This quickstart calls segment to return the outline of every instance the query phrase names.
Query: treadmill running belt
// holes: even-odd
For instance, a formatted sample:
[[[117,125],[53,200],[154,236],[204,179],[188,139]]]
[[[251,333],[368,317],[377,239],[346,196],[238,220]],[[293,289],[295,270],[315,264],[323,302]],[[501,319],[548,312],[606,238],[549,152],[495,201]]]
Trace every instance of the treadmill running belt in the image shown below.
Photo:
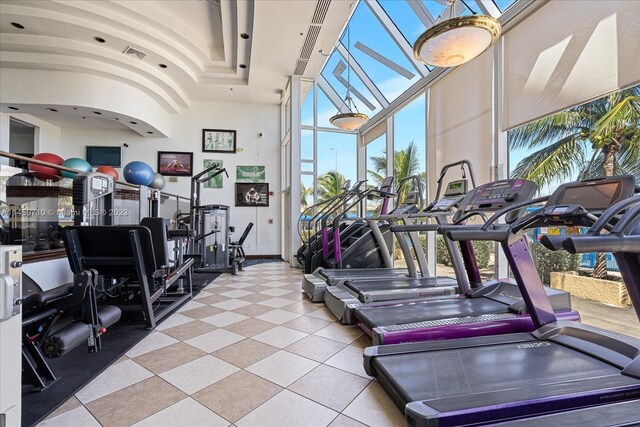
[[[449,318],[455,318],[487,314],[504,313],[508,312],[508,305],[485,298],[459,298],[447,300],[439,300],[422,303],[403,304],[369,309],[355,309],[355,317],[370,329],[380,326],[386,326]]]
[[[377,373],[377,377],[394,396],[402,401],[395,401],[403,409],[408,402],[442,399],[437,404],[439,412],[483,406],[486,394],[492,392],[490,405],[497,405],[508,402],[548,397],[550,389],[543,387],[575,381],[593,381],[595,388],[608,377],[613,377],[622,384],[638,384],[638,380],[620,375],[620,369],[568,348],[549,342],[530,341],[484,347],[462,348],[444,351],[423,352],[376,357],[371,362]],[[443,399],[461,396],[465,399]]]
[[[428,277],[426,278],[413,278],[409,279],[405,278],[384,280],[373,280],[367,281],[366,279],[361,281],[346,281],[344,285],[356,292],[366,292],[384,290],[411,289],[437,287],[454,287],[458,285],[457,281],[454,279],[446,277]]]

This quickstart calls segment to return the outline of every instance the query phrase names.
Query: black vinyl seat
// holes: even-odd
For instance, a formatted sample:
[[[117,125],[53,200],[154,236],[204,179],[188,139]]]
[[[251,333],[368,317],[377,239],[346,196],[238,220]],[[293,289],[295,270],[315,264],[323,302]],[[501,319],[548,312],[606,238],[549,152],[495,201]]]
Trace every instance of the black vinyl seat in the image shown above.
[[[237,269],[238,270],[242,271],[244,262],[246,258],[243,246],[244,242],[249,234],[254,225],[252,222],[249,222],[247,226],[243,232],[239,240],[229,242],[230,257],[230,261],[232,272],[232,274],[235,274]]]

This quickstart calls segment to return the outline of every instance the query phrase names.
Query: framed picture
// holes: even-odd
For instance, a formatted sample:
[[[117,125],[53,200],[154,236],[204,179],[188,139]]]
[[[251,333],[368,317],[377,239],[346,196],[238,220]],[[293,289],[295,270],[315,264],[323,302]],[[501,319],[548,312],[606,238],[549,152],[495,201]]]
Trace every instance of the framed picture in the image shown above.
[[[203,129],[202,148],[203,152],[236,153],[236,130],[230,130],[208,129]]]
[[[262,183],[265,182],[265,166],[242,166],[238,165],[240,166],[236,166],[236,182],[258,182]]]
[[[224,175],[220,174],[204,182],[204,188],[209,188],[218,189],[223,188],[223,176]],[[223,160],[217,160],[205,159],[203,162],[203,167],[205,170],[210,168],[214,166],[221,168],[223,167]],[[214,173],[209,171],[208,175],[209,177]]]
[[[193,153],[189,152],[158,152],[158,165],[157,169],[158,173],[168,176],[193,176]]]
[[[236,183],[236,207],[269,207],[269,183]]]

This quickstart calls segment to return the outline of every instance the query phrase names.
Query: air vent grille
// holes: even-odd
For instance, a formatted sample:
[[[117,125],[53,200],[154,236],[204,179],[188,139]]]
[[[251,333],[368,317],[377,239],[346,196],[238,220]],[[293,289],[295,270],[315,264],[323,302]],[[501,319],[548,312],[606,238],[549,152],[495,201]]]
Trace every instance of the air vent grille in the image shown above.
[[[314,24],[323,24],[327,14],[331,0],[318,0],[314,14],[311,23]]]
[[[312,53],[319,34],[322,26],[316,25],[311,25],[308,30],[306,39],[301,51],[300,59],[306,59],[306,60],[310,59]]]
[[[304,74],[308,61],[299,59],[298,61],[297,59],[296,67],[294,73],[294,75],[298,75],[301,76]]]
[[[147,55],[147,53],[143,52],[142,51],[137,49],[130,46],[128,46],[123,52],[124,54],[134,56],[140,60],[144,59]]]

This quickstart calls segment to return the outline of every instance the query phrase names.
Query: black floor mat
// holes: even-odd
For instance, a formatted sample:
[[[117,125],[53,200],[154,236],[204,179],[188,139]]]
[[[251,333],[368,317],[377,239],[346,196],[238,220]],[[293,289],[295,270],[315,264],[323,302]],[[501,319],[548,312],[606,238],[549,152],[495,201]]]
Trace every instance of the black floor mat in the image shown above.
[[[43,392],[29,392],[30,386],[24,386],[22,396],[22,426],[33,426],[42,420],[115,361],[151,332],[147,330],[139,311],[133,313],[124,312],[121,320],[109,329],[102,339],[102,348],[98,353],[89,354],[85,346],[80,346],[61,358],[48,360],[49,365],[58,379]],[[207,284],[220,275],[220,273],[193,273],[193,291],[194,297]]]
[[[244,261],[246,262],[243,263],[245,267],[254,265],[258,264],[267,263],[277,262],[279,263],[283,262],[282,259],[274,258],[260,258],[256,259],[249,259]]]

